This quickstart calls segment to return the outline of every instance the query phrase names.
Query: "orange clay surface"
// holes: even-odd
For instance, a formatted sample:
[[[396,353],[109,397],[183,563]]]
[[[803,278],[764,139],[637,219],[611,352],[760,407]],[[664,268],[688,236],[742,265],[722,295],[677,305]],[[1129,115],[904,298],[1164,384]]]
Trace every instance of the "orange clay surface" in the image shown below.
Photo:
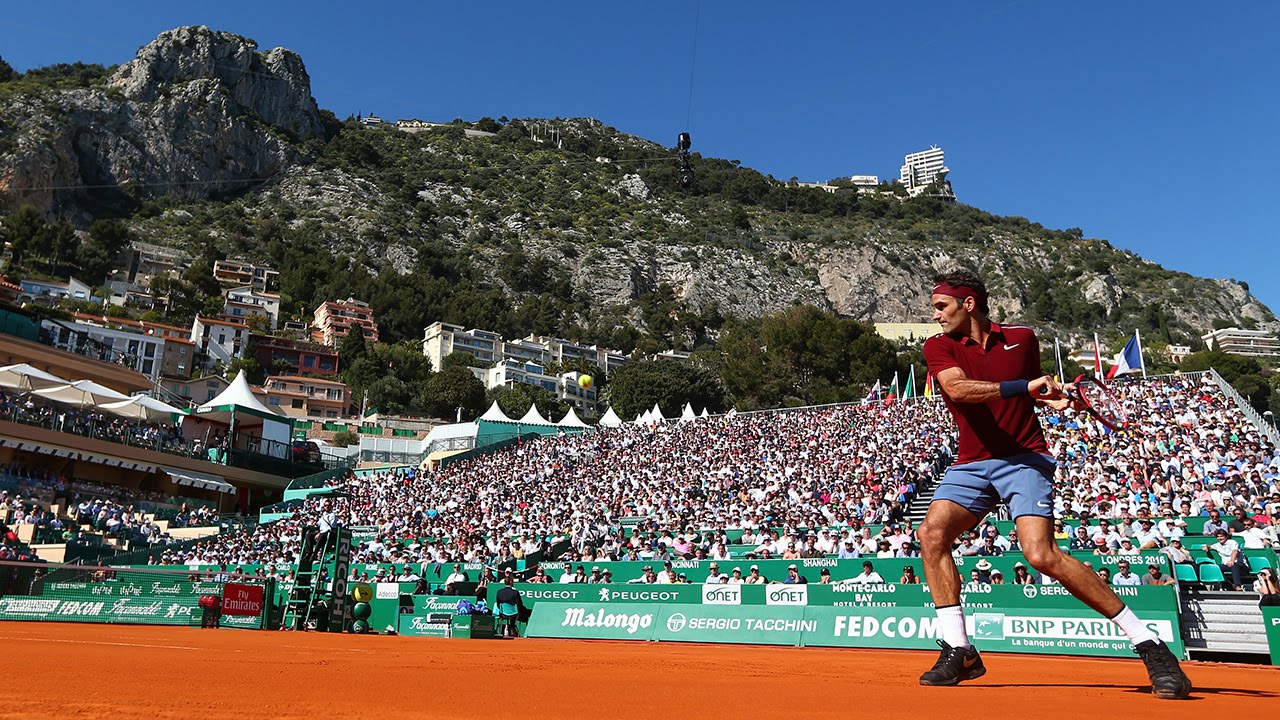
[[[1280,709],[1280,668],[1202,663],[1185,664],[1196,688],[1189,702],[1160,701],[1150,696],[1140,661],[988,654],[986,677],[956,688],[919,688],[917,678],[937,657],[925,652],[527,639],[471,640],[64,623],[0,622],[4,664],[0,718],[202,718],[340,720],[386,720],[390,718],[589,718],[594,719],[782,717],[793,718],[1061,718],[1065,716],[1140,718],[1242,718],[1270,716]]]

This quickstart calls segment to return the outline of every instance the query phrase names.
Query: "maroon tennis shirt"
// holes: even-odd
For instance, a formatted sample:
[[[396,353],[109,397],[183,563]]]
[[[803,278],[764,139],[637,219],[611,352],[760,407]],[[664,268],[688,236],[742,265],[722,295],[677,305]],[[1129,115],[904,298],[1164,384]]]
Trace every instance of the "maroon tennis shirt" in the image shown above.
[[[955,465],[1033,452],[1048,454],[1048,448],[1030,396],[991,400],[985,403],[957,403],[943,391],[942,395],[958,426],[959,452]],[[1018,326],[1000,326],[992,322],[986,348],[980,346],[968,335],[958,338],[941,333],[930,338],[924,344],[923,353],[930,373],[935,375],[952,367],[959,367],[969,379],[996,382],[1015,380],[1031,380],[1041,376],[1038,342],[1032,329]]]

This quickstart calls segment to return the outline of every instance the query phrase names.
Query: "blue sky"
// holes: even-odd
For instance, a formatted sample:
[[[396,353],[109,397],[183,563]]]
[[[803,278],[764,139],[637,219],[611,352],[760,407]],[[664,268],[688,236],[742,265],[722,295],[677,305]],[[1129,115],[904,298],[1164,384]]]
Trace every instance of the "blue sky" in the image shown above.
[[[405,3],[263,2],[184,3],[171,1],[23,3],[6,8],[0,27],[0,55],[20,70],[56,62],[121,63],[164,29],[198,23],[254,38],[262,49],[284,45],[303,55],[318,103],[340,116],[375,113],[387,118],[594,117],[623,130],[673,146],[678,131],[690,129],[697,152],[732,159],[783,179],[820,180],[856,173],[895,177],[904,154],[936,144],[944,148],[960,200],[992,212],[1027,217],[1051,227],[1076,227],[1176,270],[1247,281],[1255,295],[1280,312],[1280,233],[1274,220],[1280,96],[1276,91],[1275,29],[1280,26],[1280,3],[1118,2],[983,2],[775,3],[733,1]]]

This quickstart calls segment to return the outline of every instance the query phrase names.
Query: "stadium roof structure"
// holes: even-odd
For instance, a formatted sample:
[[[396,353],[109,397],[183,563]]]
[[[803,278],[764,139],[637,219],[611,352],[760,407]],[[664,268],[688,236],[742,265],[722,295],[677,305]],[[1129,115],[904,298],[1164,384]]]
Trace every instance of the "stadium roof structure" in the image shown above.
[[[95,407],[107,403],[123,400],[128,400],[129,396],[90,380],[80,380],[63,385],[34,390],[33,394],[64,404],[80,407]]]
[[[159,400],[148,396],[132,396],[127,400],[100,405],[99,409],[127,418],[152,422],[165,422],[172,421],[175,415],[185,414],[183,410]]]
[[[228,411],[233,407],[241,411],[246,411],[252,414],[268,418],[284,418],[262,404],[252,393],[244,371],[242,369],[229,386],[213,399],[201,405],[196,409],[195,414],[203,416],[213,412]]]
[[[571,406],[566,414],[557,424],[559,427],[584,428],[589,428],[590,426],[579,418]]]
[[[478,419],[496,422],[515,422],[505,414],[500,407],[498,401],[495,400],[486,412],[479,417]]]
[[[71,381],[39,369],[25,363],[20,363],[11,365],[0,367],[0,388],[5,388],[26,391],[36,390],[70,384]]]
[[[516,422],[526,425],[555,425],[542,417],[535,404],[531,404],[528,410],[522,418]]]

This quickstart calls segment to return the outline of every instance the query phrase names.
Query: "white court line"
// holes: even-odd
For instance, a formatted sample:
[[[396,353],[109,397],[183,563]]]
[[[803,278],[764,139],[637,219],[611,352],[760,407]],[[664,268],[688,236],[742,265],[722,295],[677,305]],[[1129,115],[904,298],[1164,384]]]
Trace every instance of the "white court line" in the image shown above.
[[[105,645],[111,646],[190,650],[202,650],[207,648],[187,646],[159,645],[149,644],[83,640],[46,638],[34,636],[0,636],[0,640],[27,640],[40,643],[59,643]]]

